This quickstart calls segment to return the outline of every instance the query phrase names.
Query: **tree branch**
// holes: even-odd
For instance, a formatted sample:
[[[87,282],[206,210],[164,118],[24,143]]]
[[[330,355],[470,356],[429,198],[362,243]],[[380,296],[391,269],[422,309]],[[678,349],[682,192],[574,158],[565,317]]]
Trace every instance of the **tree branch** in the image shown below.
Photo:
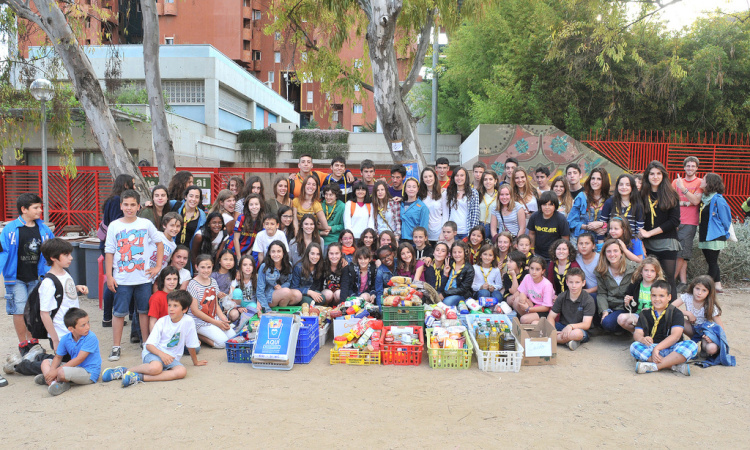
[[[682,0],[673,0],[667,4],[663,4],[661,0],[641,0],[640,3],[646,3],[655,4],[659,7],[653,11],[638,18],[632,22],[622,27],[619,32],[621,32],[634,25],[640,22],[666,8],[672,5],[681,1]]]
[[[41,17],[34,12],[30,7],[29,2],[30,0],[21,1],[19,0],[1,0],[0,4],[6,4],[20,17],[34,23],[41,28],[43,28]]]
[[[373,19],[372,14],[372,8],[371,1],[369,0],[356,0],[359,5],[361,9],[365,14],[367,16],[368,22],[372,22]]]
[[[422,29],[420,35],[420,39],[414,58],[411,69],[401,88],[401,97],[404,98],[412,88],[417,78],[424,63],[424,59],[430,42],[430,37],[434,21],[435,9],[430,9],[428,13],[427,20]]]

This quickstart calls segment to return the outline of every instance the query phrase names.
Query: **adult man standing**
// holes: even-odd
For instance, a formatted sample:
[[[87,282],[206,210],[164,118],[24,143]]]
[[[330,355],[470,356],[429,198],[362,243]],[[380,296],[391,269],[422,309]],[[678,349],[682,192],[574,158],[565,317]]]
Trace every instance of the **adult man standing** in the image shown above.
[[[698,158],[689,155],[684,161],[685,179],[678,177],[671,183],[678,192],[680,197],[680,215],[681,223],[678,229],[678,238],[683,249],[679,251],[675,273],[678,284],[677,289],[680,293],[687,285],[687,265],[693,253],[693,243],[699,222],[699,206],[703,192],[702,185],[703,179],[696,176],[699,164]]]

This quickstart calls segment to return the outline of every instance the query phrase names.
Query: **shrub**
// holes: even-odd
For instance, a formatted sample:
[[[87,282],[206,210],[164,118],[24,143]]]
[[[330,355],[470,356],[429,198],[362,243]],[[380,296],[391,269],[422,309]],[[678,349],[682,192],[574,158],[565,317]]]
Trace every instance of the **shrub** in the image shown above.
[[[348,137],[349,133],[344,130],[313,130],[302,129],[293,131],[292,144],[293,158],[298,158],[304,154],[309,154],[315,159],[320,159],[324,157],[330,159],[336,156],[342,156],[346,158],[349,152]]]
[[[738,282],[750,278],[750,224],[745,224],[735,223],[734,228],[739,242],[728,242],[726,248],[720,252],[719,262],[721,273],[722,282]],[[698,247],[697,232],[695,238],[692,259],[688,265],[688,272],[689,280],[699,275],[703,275],[708,273],[708,268],[702,252]]]
[[[241,151],[244,160],[249,163],[261,163],[266,164],[270,167],[276,165],[276,156],[280,149],[276,136],[276,132],[273,128],[269,127],[261,130],[243,130],[238,133],[238,143],[240,143]]]

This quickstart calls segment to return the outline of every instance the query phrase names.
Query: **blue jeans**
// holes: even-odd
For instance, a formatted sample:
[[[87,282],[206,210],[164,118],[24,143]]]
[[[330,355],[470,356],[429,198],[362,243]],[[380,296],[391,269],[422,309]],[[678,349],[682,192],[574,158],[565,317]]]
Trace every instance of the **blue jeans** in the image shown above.
[[[614,310],[601,320],[601,326],[605,331],[609,332],[626,331],[621,327],[619,326],[617,320],[620,314],[626,313],[622,310]]]
[[[151,295],[152,287],[151,283],[145,283],[137,285],[118,285],[114,296],[113,315],[116,317],[125,317],[129,315],[129,308],[131,299],[135,298],[136,310],[139,314],[147,314],[149,307],[149,299]]]
[[[453,295],[446,297],[443,299],[443,303],[448,306],[456,306],[460,303],[458,302],[465,300],[463,296],[457,295]]]
[[[176,358],[169,365],[165,365],[160,357],[150,352],[146,352],[146,353],[143,357],[143,364],[149,364],[152,362],[157,361],[161,363],[163,370],[169,370],[175,367],[184,365]]]
[[[476,294],[477,299],[481,297],[491,297],[497,299],[498,301],[502,301],[503,297],[502,293],[498,290],[494,290],[493,293],[486,289],[480,289]]]
[[[461,234],[457,234],[455,238],[455,242],[456,241],[462,240],[468,236],[468,233],[465,233]]]
[[[589,341],[590,337],[589,332],[585,330],[581,330],[583,333],[583,337],[581,341],[579,342],[584,343],[585,343]],[[561,332],[565,327],[566,326],[559,322],[555,322],[555,327],[558,332]]]
[[[29,293],[31,292],[38,283],[38,279],[27,283],[17,279],[15,285],[6,285],[6,292],[5,296],[6,302],[6,311],[8,315],[23,315]]]

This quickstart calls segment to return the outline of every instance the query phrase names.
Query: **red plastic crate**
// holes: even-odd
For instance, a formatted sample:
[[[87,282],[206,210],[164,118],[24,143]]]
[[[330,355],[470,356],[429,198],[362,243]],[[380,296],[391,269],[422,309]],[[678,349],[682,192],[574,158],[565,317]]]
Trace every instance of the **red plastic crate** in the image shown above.
[[[420,326],[411,326],[415,329],[420,341],[418,345],[405,345],[401,343],[385,344],[385,336],[392,327],[386,326],[382,329],[380,342],[381,348],[381,361],[383,365],[412,365],[417,366],[421,364],[424,345],[423,328]]]

